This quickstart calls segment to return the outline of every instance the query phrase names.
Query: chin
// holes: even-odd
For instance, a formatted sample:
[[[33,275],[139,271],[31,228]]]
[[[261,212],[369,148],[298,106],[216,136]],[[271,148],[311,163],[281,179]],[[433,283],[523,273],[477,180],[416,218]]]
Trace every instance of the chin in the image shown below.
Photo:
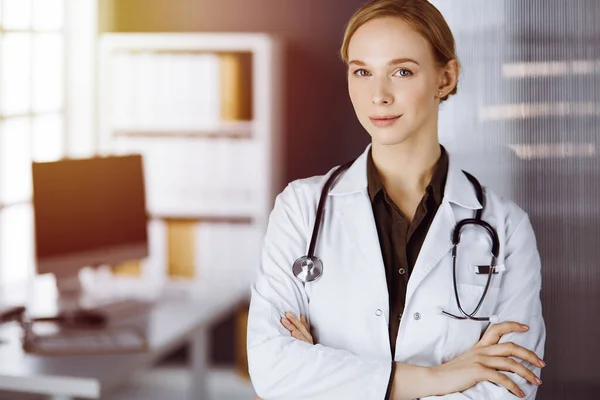
[[[374,127],[376,128],[372,128],[367,132],[370,134],[373,144],[385,146],[391,146],[400,144],[404,142],[411,136],[409,133],[395,129],[383,129]]]

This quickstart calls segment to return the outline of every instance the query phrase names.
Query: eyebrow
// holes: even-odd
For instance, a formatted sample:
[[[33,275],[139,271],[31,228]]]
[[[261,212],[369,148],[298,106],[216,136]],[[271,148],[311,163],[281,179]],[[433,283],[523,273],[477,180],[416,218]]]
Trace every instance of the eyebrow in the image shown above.
[[[388,66],[395,65],[408,62],[415,63],[413,64],[419,65],[419,64],[416,60],[409,58],[397,58],[388,62]],[[364,66],[368,65],[364,62],[359,60],[352,60],[347,64],[350,65]]]

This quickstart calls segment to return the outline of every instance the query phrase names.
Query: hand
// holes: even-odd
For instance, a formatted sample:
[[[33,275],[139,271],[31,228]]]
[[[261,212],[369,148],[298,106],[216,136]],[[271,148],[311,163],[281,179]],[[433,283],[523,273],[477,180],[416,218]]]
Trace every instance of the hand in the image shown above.
[[[538,358],[536,354],[529,350],[510,342],[498,344],[501,336],[510,332],[526,332],[529,328],[515,322],[506,322],[493,325],[473,348],[455,359],[441,365],[432,368],[432,373],[435,377],[434,381],[439,383],[442,394],[446,394],[463,391],[482,381],[489,381],[503,386],[518,397],[526,397],[517,384],[499,371],[513,372],[521,376],[533,384],[539,386],[541,382],[536,382],[536,377],[534,373],[521,364],[508,357],[513,356],[542,368],[546,365]]]
[[[307,321],[302,314],[299,321],[291,312],[286,312],[285,317],[281,319],[281,322],[284,327],[289,330],[293,337],[299,340],[304,341],[310,344],[314,344],[312,335],[310,333],[310,329]]]
[[[308,323],[304,316],[302,315],[299,321],[292,313],[286,312],[286,317],[281,319],[281,323],[289,330],[293,337],[311,344],[314,344],[313,339],[311,335]],[[254,400],[264,400],[257,396]]]

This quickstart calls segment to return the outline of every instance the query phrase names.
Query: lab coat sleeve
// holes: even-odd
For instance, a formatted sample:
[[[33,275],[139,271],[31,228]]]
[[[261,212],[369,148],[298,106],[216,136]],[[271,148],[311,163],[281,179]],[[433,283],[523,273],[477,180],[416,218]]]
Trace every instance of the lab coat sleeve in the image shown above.
[[[308,232],[312,232],[312,224],[303,215],[300,201],[301,189],[295,189],[292,182],[276,199],[274,208],[270,215],[266,234],[262,246],[261,262],[256,280],[252,285],[248,324],[247,351],[250,377],[257,395],[266,400],[323,399],[364,399],[382,400],[385,396],[391,370],[391,361],[364,358],[345,350],[328,347],[317,344],[313,345],[293,338],[280,321],[285,312],[291,312],[298,316],[302,314],[308,316],[308,299],[303,284],[294,277],[291,271],[293,261],[306,254]],[[306,203],[310,204],[308,200],[301,199]]]
[[[523,213],[523,216],[512,234],[507,241],[505,263],[506,270],[502,283],[496,312],[500,322],[513,321],[526,324],[531,329],[524,333],[513,332],[502,336],[498,343],[513,342],[532,351],[543,359],[546,334],[545,324],[542,315],[542,310],[540,298],[541,282],[541,264],[533,229],[527,214]],[[490,382],[480,382],[470,388],[460,393],[453,393],[443,396],[432,396],[421,399],[465,400],[469,399],[486,400],[513,400],[518,398],[502,386],[498,386]],[[525,399],[534,400],[537,392],[537,387],[515,373],[501,371],[517,384],[526,395]],[[540,368],[522,360],[514,358],[538,376],[540,376]]]

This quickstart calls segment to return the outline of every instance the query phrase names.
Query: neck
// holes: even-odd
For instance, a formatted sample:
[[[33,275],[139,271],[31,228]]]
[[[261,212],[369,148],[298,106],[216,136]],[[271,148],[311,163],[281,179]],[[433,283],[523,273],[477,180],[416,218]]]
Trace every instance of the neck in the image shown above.
[[[404,196],[409,198],[414,197],[421,198],[434,173],[436,164],[442,154],[436,133],[429,135],[417,135],[427,140],[407,140],[395,145],[384,145],[372,144],[372,154],[374,163],[379,173],[384,186],[388,192]]]

